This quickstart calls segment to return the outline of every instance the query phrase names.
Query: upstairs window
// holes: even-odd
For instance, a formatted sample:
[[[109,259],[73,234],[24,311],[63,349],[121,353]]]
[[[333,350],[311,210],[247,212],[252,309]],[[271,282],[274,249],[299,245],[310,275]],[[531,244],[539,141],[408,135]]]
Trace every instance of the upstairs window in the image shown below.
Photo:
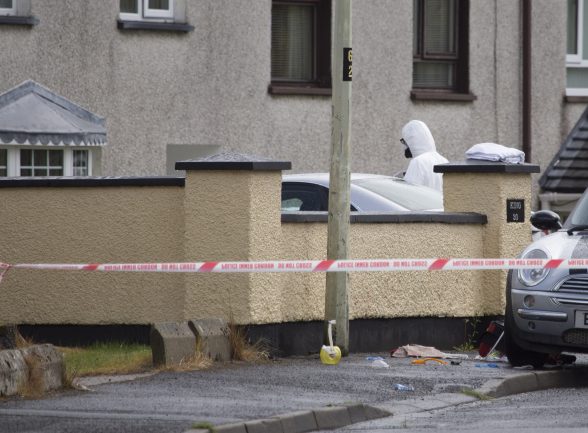
[[[566,73],[567,77],[566,92],[566,96],[579,96],[584,97],[588,96],[588,33],[585,29],[588,18],[588,12],[585,0],[567,0],[567,40],[566,63]]]
[[[15,15],[16,13],[16,6],[15,4],[16,0],[0,0],[0,15],[4,16],[9,15]]]
[[[174,0],[120,0],[120,18],[126,20],[160,19],[173,19],[174,15],[173,8]]]
[[[272,5],[271,74],[272,83],[269,90],[273,93],[314,93],[303,89],[330,89],[331,85],[330,57],[331,43],[331,0],[299,0],[283,1],[273,0]]]
[[[413,91],[440,91],[448,93],[469,93],[468,50],[468,38],[469,0],[413,0],[414,13],[413,28]]]

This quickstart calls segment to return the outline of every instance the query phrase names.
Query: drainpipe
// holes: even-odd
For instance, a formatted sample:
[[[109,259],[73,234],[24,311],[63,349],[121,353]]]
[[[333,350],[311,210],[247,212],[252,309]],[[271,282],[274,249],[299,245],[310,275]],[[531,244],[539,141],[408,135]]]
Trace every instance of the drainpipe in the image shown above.
[[[522,14],[522,54],[523,58],[522,73],[522,150],[525,154],[525,162],[531,162],[532,141],[531,132],[531,95],[532,73],[532,64],[531,66],[532,54],[531,50],[532,44],[531,30],[532,0],[521,0]]]

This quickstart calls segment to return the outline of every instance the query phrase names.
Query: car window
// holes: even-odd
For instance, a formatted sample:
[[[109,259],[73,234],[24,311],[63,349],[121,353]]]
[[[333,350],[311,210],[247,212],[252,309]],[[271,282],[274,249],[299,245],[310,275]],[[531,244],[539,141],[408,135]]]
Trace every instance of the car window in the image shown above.
[[[281,205],[281,211],[327,211],[328,195],[327,189],[321,186],[301,183],[289,183],[285,182],[282,184]]]
[[[430,209],[439,209],[443,208],[443,201],[442,194],[438,191],[431,188],[410,184],[402,180],[398,179],[382,177],[383,178],[369,178],[352,180],[352,183],[360,187],[382,196],[410,210],[416,211]]]

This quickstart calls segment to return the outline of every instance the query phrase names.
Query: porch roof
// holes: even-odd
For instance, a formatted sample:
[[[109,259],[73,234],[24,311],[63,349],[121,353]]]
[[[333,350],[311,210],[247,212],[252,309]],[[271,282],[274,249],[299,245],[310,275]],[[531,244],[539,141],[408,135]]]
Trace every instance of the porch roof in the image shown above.
[[[62,146],[102,146],[107,144],[107,136],[105,124],[105,119],[94,114],[33,81],[29,80],[10,90],[0,95],[0,145],[39,145]]]
[[[544,191],[563,193],[583,193],[588,185],[588,108],[586,108],[572,130],[562,143],[560,148],[547,168],[544,172],[539,181],[540,187]]]

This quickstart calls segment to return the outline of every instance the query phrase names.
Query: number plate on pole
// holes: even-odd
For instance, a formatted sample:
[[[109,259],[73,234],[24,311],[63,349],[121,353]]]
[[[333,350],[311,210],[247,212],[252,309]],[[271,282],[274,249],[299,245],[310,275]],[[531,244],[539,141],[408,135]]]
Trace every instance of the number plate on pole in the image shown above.
[[[352,49],[350,48],[343,48],[343,81],[352,81]]]

